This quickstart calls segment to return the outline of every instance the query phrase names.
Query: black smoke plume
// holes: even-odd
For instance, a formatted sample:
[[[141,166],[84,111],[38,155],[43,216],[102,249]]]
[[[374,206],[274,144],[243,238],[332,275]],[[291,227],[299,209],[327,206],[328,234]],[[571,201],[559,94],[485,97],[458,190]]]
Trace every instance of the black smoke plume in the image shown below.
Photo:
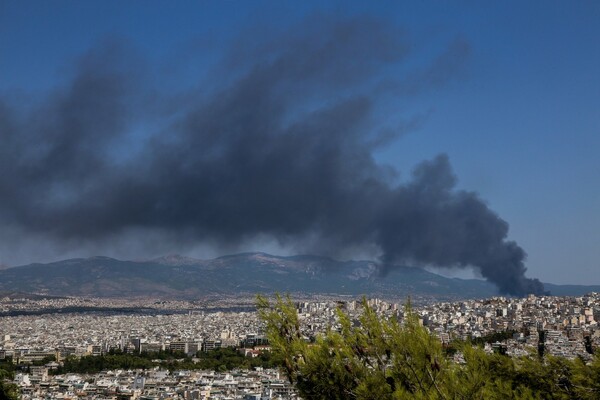
[[[375,151],[419,122],[418,117],[405,120],[381,107],[389,100],[400,103],[428,91],[434,91],[461,75],[470,49],[465,39],[455,39],[428,61],[412,56],[420,49],[403,31],[380,20],[313,17],[293,29],[262,39],[245,34],[204,78],[189,82],[189,90],[176,93],[163,87],[160,74],[131,57],[128,47],[113,41],[89,52],[76,63],[74,78],[35,101],[14,101],[9,94],[0,98],[0,217],[4,237],[15,231],[24,236],[47,237],[71,247],[84,242],[119,240],[119,235],[134,229],[139,242],[145,242],[144,232],[160,232],[182,246],[201,242],[233,245],[261,237],[275,238],[283,245],[300,242],[306,250],[334,255],[347,249],[377,249],[383,271],[398,263],[447,267],[474,267],[504,293],[519,295],[544,291],[539,281],[525,278],[524,251],[515,243],[507,240],[508,226],[475,193],[459,190],[446,154],[418,165],[408,183],[399,184],[394,167],[376,162]]]

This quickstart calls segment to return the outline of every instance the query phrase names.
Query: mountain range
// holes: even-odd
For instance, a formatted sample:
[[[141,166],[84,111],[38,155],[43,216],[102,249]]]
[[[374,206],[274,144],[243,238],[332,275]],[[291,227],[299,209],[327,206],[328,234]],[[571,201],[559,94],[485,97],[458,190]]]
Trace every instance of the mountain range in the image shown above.
[[[0,291],[16,291],[56,296],[62,296],[195,299],[213,296],[249,295],[259,293],[326,294],[379,296],[398,299],[410,296],[416,299],[451,300],[470,298],[483,298],[498,295],[496,287],[484,280],[449,278],[415,267],[398,266],[390,269],[384,277],[379,274],[376,264],[371,261],[338,261],[324,257],[305,255],[283,257],[260,253],[244,253],[207,260],[202,260],[174,255],[144,261],[124,261],[106,257],[78,258],[44,264],[38,263],[4,269],[0,270]],[[559,285],[545,284],[553,295],[577,295],[600,290],[599,286]]]

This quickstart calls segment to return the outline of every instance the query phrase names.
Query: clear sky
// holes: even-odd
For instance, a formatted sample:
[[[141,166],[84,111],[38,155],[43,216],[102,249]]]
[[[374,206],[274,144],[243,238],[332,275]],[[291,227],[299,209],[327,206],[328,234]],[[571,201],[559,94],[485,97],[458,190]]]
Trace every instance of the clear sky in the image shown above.
[[[381,255],[376,248],[396,247],[385,240],[358,238],[352,228],[339,228],[347,216],[331,219],[318,213],[336,213],[316,195],[279,211],[312,221],[308,226],[290,219],[280,226],[263,218],[239,225],[217,216],[234,196],[248,207],[232,206],[232,213],[266,213],[264,200],[247,198],[254,191],[277,186],[278,179],[309,178],[306,155],[293,166],[294,173],[253,181],[252,192],[237,188],[247,182],[240,173],[220,174],[228,158],[209,164],[230,150],[234,140],[204,136],[198,143],[188,137],[189,131],[212,129],[210,115],[227,116],[246,89],[245,104],[261,107],[250,124],[288,126],[298,149],[310,150],[294,133],[303,127],[289,122],[312,109],[321,135],[328,136],[327,124],[341,125],[336,118],[316,112],[340,99],[367,97],[369,112],[354,103],[363,130],[393,132],[394,140],[376,137],[386,143],[358,152],[366,136],[355,136],[346,153],[339,154],[343,178],[374,173],[384,196],[396,202],[393,185],[411,185],[411,169],[444,153],[459,183],[451,190],[471,192],[510,226],[507,240],[516,242],[526,253],[527,276],[554,283],[600,284],[600,3],[593,1],[324,2],[320,1],[0,1],[0,131],[1,148],[0,207],[0,263],[12,265],[100,253],[131,259],[178,252],[194,256],[212,256],[239,250],[261,250],[288,253],[298,250],[291,241],[303,241],[300,250],[317,251],[331,245],[334,256]],[[209,196],[201,190],[179,194],[176,185],[164,187],[183,199],[172,204],[161,198],[148,179],[170,170],[162,182],[201,187],[220,196],[201,206],[207,215],[190,206]],[[466,262],[445,249],[439,257],[421,257],[422,245],[411,251],[391,251],[390,260],[416,259],[417,264],[440,264],[447,255],[450,264],[466,265],[480,255],[468,255]],[[94,190],[125,191],[133,186],[146,201],[132,205],[115,196],[73,213],[71,201],[100,199]],[[255,133],[253,142],[235,145],[262,148],[264,139],[277,145],[264,151],[263,158],[274,162],[259,168],[278,168],[274,155],[279,139]],[[207,140],[221,143],[202,159],[189,158],[176,143],[204,146]],[[189,168],[218,169],[217,180],[233,179],[221,193],[205,175],[176,173]],[[357,224],[377,237],[390,228],[372,225],[379,215]],[[368,183],[358,188],[343,187],[326,199],[367,191]],[[81,94],[77,91],[120,99],[114,104]],[[333,46],[319,53],[310,46],[331,40]],[[278,84],[258,85],[259,71]],[[323,190],[321,186],[301,183],[302,192]],[[260,100],[265,86],[278,101]],[[345,138],[314,144],[346,146]],[[358,164],[344,161],[347,157],[374,158]],[[346,36],[356,51],[337,46]],[[219,125],[214,131],[231,133],[237,127]],[[253,160],[241,162],[237,168],[258,168]],[[272,196],[298,198],[283,188]],[[343,103],[344,121],[354,113]],[[122,224],[110,222],[115,213],[122,216]],[[300,93],[291,100],[280,91]],[[269,64],[283,59],[280,70]],[[307,61],[299,54],[324,59]],[[153,210],[152,218],[144,216],[144,209]],[[77,119],[92,114],[91,122]],[[113,75],[121,79],[113,89]],[[358,202],[371,203],[360,194]],[[100,74],[108,81],[92,80]],[[382,178],[388,168],[392,177]]]

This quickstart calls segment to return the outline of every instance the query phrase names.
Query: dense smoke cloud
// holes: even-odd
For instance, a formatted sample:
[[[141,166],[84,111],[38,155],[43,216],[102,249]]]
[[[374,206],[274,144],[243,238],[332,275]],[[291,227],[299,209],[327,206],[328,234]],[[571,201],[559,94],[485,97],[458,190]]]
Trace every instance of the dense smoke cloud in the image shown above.
[[[411,58],[415,47],[399,29],[377,20],[358,18],[341,21],[319,16],[266,41],[246,36],[238,41],[213,70],[209,80],[189,84],[200,89],[169,95],[138,60],[131,60],[130,51],[112,42],[94,50],[79,60],[74,78],[34,104],[17,105],[0,98],[0,192],[0,222],[23,235],[47,236],[64,243],[104,241],[132,229],[138,232],[138,241],[145,241],[144,232],[182,233],[176,239],[191,243],[235,244],[265,236],[275,238],[283,244],[302,243],[307,251],[336,255],[348,248],[378,250],[383,273],[397,263],[451,267],[474,267],[503,292],[517,295],[544,290],[538,281],[525,278],[524,252],[516,243],[507,240],[508,226],[475,193],[458,190],[447,156],[442,155],[418,165],[409,183],[397,184],[393,167],[378,163],[373,155],[377,148],[403,132],[385,124],[399,125],[398,117],[381,118],[380,102],[394,97],[405,99],[428,90],[435,90],[460,75],[469,51],[468,43],[460,38],[450,43],[429,61]]]

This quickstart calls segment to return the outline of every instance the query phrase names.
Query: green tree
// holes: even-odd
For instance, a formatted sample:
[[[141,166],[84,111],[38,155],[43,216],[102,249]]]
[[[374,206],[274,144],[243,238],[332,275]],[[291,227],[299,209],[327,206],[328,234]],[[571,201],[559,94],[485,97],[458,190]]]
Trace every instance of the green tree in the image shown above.
[[[339,331],[330,329],[313,343],[306,342],[302,337],[297,313],[291,299],[278,296],[274,304],[259,295],[257,303],[260,317],[266,324],[266,333],[275,356],[279,361],[291,383],[296,385],[302,397],[306,399],[343,399],[448,398],[445,382],[449,375],[448,365],[440,341],[419,324],[417,318],[408,305],[403,325],[393,318],[389,319],[380,318],[364,299],[362,303],[364,311],[359,320],[360,326],[354,326],[346,314],[338,309],[338,316],[341,327]]]
[[[4,369],[0,369],[0,400],[18,400],[20,397],[18,387],[11,383],[7,381],[12,378],[13,378],[12,373]]]
[[[348,315],[338,310],[340,330],[329,329],[310,343],[303,338],[296,309],[289,297],[277,296],[273,304],[259,295],[257,302],[260,317],[265,323],[267,336],[271,344],[274,358],[284,371],[291,383],[295,384],[302,397],[308,400],[317,399],[493,399],[600,399],[600,355],[596,354],[592,362],[588,363],[581,359],[569,360],[565,358],[548,356],[541,359],[534,350],[530,356],[514,358],[498,353],[488,354],[480,347],[471,343],[453,343],[452,353],[444,350],[439,340],[420,325],[417,317],[408,304],[401,324],[394,318],[379,317],[363,298],[363,312],[357,325],[352,323]],[[456,356],[458,361],[452,361],[449,356]]]

